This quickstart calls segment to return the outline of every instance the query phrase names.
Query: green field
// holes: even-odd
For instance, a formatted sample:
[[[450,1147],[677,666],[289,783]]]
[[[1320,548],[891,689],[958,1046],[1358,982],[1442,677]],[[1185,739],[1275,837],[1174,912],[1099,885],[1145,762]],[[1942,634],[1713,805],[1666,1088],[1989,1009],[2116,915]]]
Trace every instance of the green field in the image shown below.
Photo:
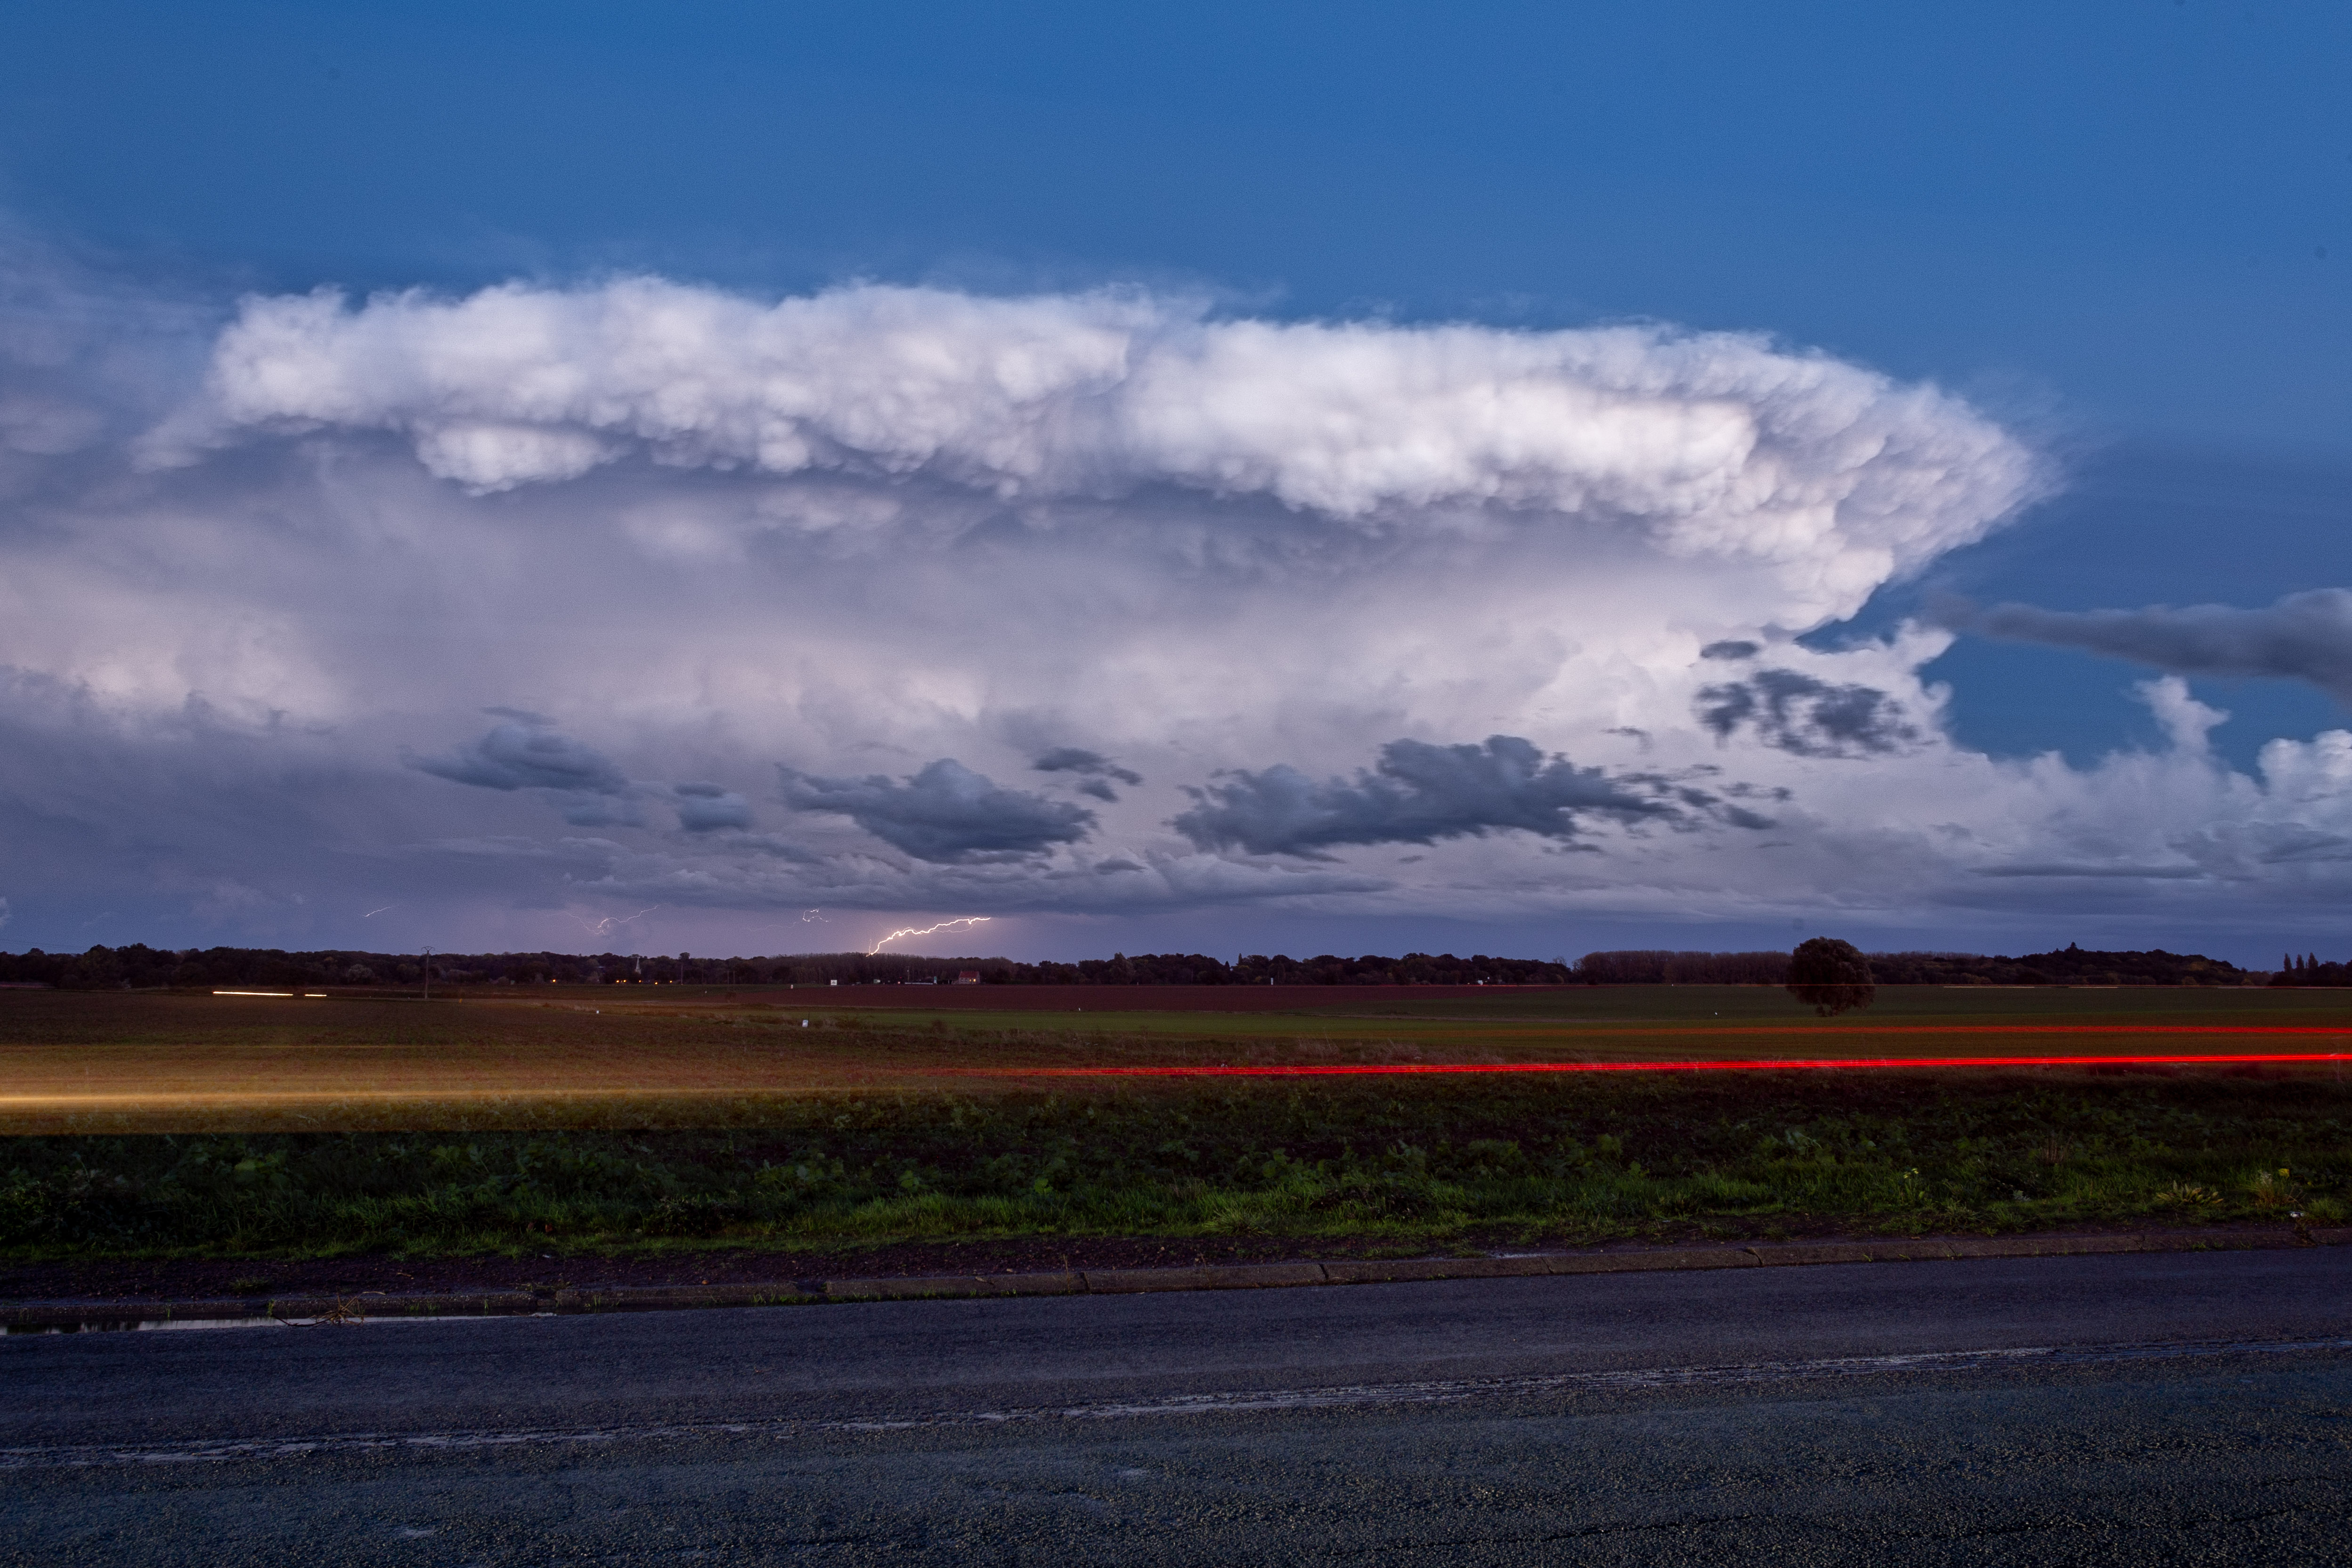
[[[5,993],[0,1012],[0,1250],[12,1257],[642,1251],[718,1246],[822,1250],[909,1241],[1069,1237],[1242,1238],[1354,1249],[1583,1242],[1629,1237],[2029,1229],[2103,1222],[2344,1221],[2352,1190],[2352,1091],[2341,1066],[1838,1071],[1677,1075],[1104,1079],[1037,1077],[1071,1065],[1342,1065],[2347,1050],[2352,1010],[2332,992],[2134,990],[1890,990],[1869,1012],[1823,1021],[1764,988],[1625,987],[1423,1001],[1358,998],[1316,1011],[1103,1013],[798,1007],[811,994],[668,992],[615,1003],[612,990],[454,1002]]]

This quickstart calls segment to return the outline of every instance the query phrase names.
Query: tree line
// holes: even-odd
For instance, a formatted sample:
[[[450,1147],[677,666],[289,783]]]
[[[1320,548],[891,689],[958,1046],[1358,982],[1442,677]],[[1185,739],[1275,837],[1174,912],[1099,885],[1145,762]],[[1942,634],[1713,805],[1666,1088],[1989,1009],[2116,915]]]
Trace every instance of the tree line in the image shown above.
[[[1232,961],[1200,954],[1116,954],[1108,959],[1027,963],[999,957],[844,953],[744,957],[538,953],[401,955],[342,949],[307,951],[225,947],[172,950],[132,945],[74,954],[0,954],[0,983],[82,989],[420,986],[424,981],[455,987],[549,984],[838,985],[956,983],[966,973],[989,985],[1124,986],[1333,985],[1785,985],[1790,982],[1790,953],[1619,950],[1589,953],[1573,964],[1482,955],[1239,956]],[[2110,952],[2070,947],[2017,957],[1937,952],[1868,954],[1869,977],[1879,985],[2352,985],[2348,966],[2292,957],[2277,975],[2242,969],[2229,961],[2160,950]]]
[[[134,945],[76,954],[0,954],[0,982],[80,989],[420,986],[428,976],[435,985],[630,984],[781,985],[955,984],[967,973],[984,985],[1161,985],[1568,984],[1576,977],[1569,964],[1476,955],[1332,956],[1247,955],[1230,961],[1199,954],[1115,955],[1109,959],[1028,963],[999,957],[847,953],[744,957],[541,953],[397,955],[341,949],[303,952],[223,947],[172,951]]]
[[[2339,962],[2322,962],[2314,953],[2299,956],[2285,955],[2281,969],[2271,977],[2268,983],[2273,987],[2352,987],[2352,965]]]
[[[2098,951],[2070,945],[2066,949],[2014,956],[1913,951],[1868,954],[1866,959],[1872,980],[1880,985],[2000,985],[2243,986],[2269,980],[2264,972],[2245,970],[2225,960],[2164,951]],[[1593,984],[1713,984],[1787,985],[1792,955],[1772,951],[1721,953],[1655,950],[1625,950],[1587,954],[1576,965],[1576,978]],[[2345,981],[2310,980],[2287,983],[2326,984]]]

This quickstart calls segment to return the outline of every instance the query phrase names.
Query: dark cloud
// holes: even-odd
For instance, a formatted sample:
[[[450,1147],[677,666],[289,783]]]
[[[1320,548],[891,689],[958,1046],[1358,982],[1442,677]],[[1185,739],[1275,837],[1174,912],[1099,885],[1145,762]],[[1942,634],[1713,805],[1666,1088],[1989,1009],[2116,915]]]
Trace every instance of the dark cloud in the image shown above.
[[[1656,774],[1624,775],[1624,782],[1651,787],[1664,791],[1696,811],[1713,817],[1729,826],[1759,831],[1775,826],[1774,821],[1735,802],[1736,799],[1767,799],[1783,802],[1791,797],[1787,789],[1767,789],[1743,783],[1733,783],[1719,794]],[[1689,770],[1684,777],[1703,776],[1718,771],[1711,767]]]
[[[2323,589],[2286,596],[2266,609],[2245,609],[2221,605],[2158,606],[2130,611],[2057,612],[2011,602],[1979,611],[1966,606],[1946,606],[1938,616],[1947,625],[1994,637],[2071,648],[2126,659],[2181,674],[2301,678],[2352,706],[2352,590]]]
[[[2263,864],[2279,864],[2352,860],[2352,836],[2273,827],[2261,836],[2270,841],[2256,856]]]
[[[685,831],[696,834],[751,828],[754,821],[747,800],[713,782],[683,782],[667,786],[631,781],[614,763],[589,746],[558,731],[544,716],[518,708],[484,709],[503,720],[480,739],[440,757],[403,756],[408,767],[451,781],[501,791],[544,790],[553,798],[567,822],[576,826],[644,825],[639,799],[667,795]]]
[[[748,829],[753,824],[750,804],[744,798],[716,784],[690,782],[672,786],[673,804],[684,831],[698,833],[730,829]]]
[[[487,710],[507,717],[481,738],[444,757],[408,757],[407,764],[425,772],[460,783],[503,791],[532,788],[613,795],[625,793],[628,781],[608,759],[586,746],[558,732],[538,716],[516,710]]]
[[[1702,659],[1736,661],[1752,658],[1761,651],[1761,645],[1752,641],[1741,640],[1726,640],[1709,643],[1699,651]]]
[[[1390,842],[1422,843],[1513,828],[1560,840],[1580,832],[1579,812],[1631,821],[1674,817],[1675,809],[1610,779],[1598,768],[1579,768],[1517,737],[1496,736],[1480,745],[1437,746],[1408,739],[1384,745],[1374,770],[1360,770],[1353,780],[1316,780],[1287,766],[1230,773],[1204,789],[1190,790],[1198,804],[1171,824],[1200,848],[1238,847],[1251,852],[1311,855],[1330,846]]]
[[[1697,695],[1696,716],[1718,738],[1727,738],[1743,725],[1749,725],[1766,744],[1802,757],[1832,758],[1892,753],[1920,739],[1919,730],[1907,722],[1903,707],[1884,691],[1862,685],[1833,685],[1792,670],[1765,669],[1742,681],[1706,687]]]
[[[1133,787],[1144,782],[1141,775],[1119,766],[1098,753],[1077,747],[1064,747],[1052,749],[1038,757],[1032,765],[1035,770],[1045,772],[1071,772],[1116,779]],[[1116,799],[1106,794],[1105,799]]]
[[[552,792],[562,803],[565,821],[577,826],[632,824],[638,821],[629,780],[603,754],[552,728],[542,716],[518,709],[488,709],[504,719],[481,738],[442,757],[404,756],[408,766],[454,782],[499,790],[541,789]]]
[[[2040,863],[1986,867],[1977,870],[1976,875],[1993,878],[2063,878],[2167,880],[2180,881],[2203,879],[2210,873],[2197,866],[2149,866],[2093,862],[2089,863]]]
[[[1097,820],[1089,809],[1006,788],[946,758],[901,782],[877,774],[859,779],[827,779],[781,767],[782,800],[795,810],[846,814],[861,828],[918,859],[943,863],[1021,858],[1085,838]]]

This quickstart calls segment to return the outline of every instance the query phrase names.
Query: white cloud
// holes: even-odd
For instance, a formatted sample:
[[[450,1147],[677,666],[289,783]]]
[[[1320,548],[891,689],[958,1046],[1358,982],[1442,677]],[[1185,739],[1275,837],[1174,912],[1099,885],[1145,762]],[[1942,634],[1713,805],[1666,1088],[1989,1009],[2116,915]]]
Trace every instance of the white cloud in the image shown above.
[[[2218,716],[2174,680],[2146,687],[2170,744],[2084,767],[1989,758],[1953,745],[1924,667],[1951,639],[1928,627],[1832,652],[1796,642],[1895,578],[1988,533],[2048,483],[2032,451],[1955,398],[1755,339],[1630,327],[1561,333],[1223,319],[1186,303],[1119,291],[1009,299],[867,287],[775,302],[643,279],[572,290],[250,299],[199,350],[174,411],[127,436],[140,402],[85,374],[0,368],[99,423],[26,423],[0,554],[0,801],[23,826],[0,865],[24,917],[87,879],[110,909],[203,905],[216,923],[359,937],[417,912],[521,945],[565,940],[572,907],[716,911],[828,908],[1098,917],[1213,907],[1535,923],[1581,915],[1760,921],[1831,910],[1888,923],[1977,919],[2062,899],[2090,909],[2273,910],[2352,891],[2352,737],[2274,741],[2253,776],[2231,772],[2204,743]],[[362,934],[332,925],[341,892],[358,910],[400,905]]]
[[[2186,682],[2174,675],[2137,685],[2134,691],[2146,702],[2175,748],[2185,755],[2195,756],[2208,752],[2210,731],[2229,718],[2228,713],[2197,701],[2190,694]]]
[[[1744,559],[1776,568],[1808,619],[1850,612],[1879,583],[1983,532],[2043,483],[2026,449],[1953,400],[1822,357],[1779,352],[1755,338],[1632,327],[1534,334],[1489,329],[1213,320],[1189,305],[1124,292],[995,300],[931,289],[864,287],[769,303],[651,278],[570,292],[511,286],[454,300],[402,293],[352,306],[333,293],[250,300],[217,343],[205,396],[159,432],[150,450],[166,462],[262,430],[376,429],[404,434],[428,470],[482,492],[571,480],[634,451],[671,466],[936,480],[1013,505],[1125,498],[1155,485],[1224,498],[1256,497],[1365,528],[1443,531],[1490,508],[1628,528],[1676,557]]]

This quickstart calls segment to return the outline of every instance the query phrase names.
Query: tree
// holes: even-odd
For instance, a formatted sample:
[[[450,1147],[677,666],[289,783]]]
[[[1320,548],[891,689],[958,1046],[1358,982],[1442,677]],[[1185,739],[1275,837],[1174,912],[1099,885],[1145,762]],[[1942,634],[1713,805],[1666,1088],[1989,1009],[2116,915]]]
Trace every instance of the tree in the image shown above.
[[[1848,942],[1819,936],[1801,943],[1792,953],[1787,990],[1801,1003],[1813,1006],[1820,1016],[1827,1017],[1872,1004],[1876,990],[1864,956]]]

